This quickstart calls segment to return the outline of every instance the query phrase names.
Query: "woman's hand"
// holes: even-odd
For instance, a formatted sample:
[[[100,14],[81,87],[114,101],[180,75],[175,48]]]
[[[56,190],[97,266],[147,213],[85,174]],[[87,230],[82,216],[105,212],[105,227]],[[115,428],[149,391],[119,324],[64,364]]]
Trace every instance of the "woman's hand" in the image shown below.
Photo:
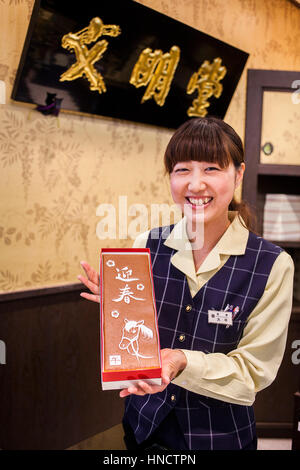
[[[85,272],[87,276],[87,278],[81,275],[78,275],[78,279],[91,291],[91,295],[90,293],[82,292],[80,295],[84,298],[88,300],[90,300],[94,302],[100,303],[100,297],[99,293],[100,283],[100,279],[99,275],[87,262],[83,261],[80,263]]]
[[[171,380],[175,378],[179,372],[180,372],[186,367],[187,363],[186,357],[184,353],[180,350],[166,349],[161,350],[162,370],[162,385],[151,385],[148,383],[141,380],[135,385],[130,386],[129,388],[125,389],[120,392],[120,397],[125,397],[129,395],[134,394],[142,396],[148,394],[152,394],[157,393],[163,391],[167,387]]]

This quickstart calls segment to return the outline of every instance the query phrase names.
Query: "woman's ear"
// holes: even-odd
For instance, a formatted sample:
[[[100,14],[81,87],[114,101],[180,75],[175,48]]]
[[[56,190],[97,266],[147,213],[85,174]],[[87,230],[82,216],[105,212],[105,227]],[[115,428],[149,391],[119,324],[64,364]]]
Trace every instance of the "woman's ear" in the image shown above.
[[[245,169],[245,162],[241,163],[238,169],[236,169],[235,189],[238,188],[241,183],[242,182]]]

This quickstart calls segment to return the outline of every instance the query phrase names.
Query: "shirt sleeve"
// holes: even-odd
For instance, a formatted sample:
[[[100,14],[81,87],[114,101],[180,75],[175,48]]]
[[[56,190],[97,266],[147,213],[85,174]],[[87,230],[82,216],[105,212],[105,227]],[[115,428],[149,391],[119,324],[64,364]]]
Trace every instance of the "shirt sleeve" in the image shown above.
[[[284,250],[277,258],[270,273],[264,293],[257,305],[250,315],[242,337],[236,349],[227,354],[217,353],[206,353],[181,349],[187,357],[187,367],[171,382],[193,392],[227,402],[248,406],[253,404],[256,393],[270,385],[275,379],[285,351],[288,327],[292,307],[294,266],[292,258]]]

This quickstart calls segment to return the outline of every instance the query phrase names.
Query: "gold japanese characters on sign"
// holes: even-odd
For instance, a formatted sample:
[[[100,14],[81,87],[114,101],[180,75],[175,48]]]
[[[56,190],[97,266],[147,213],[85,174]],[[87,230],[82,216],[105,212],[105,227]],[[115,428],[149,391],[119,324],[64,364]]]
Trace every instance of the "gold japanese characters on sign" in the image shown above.
[[[105,25],[99,17],[95,17],[90,22],[89,26],[75,33],[68,33],[62,37],[62,47],[70,51],[74,51],[77,61],[65,72],[60,76],[60,81],[72,81],[84,76],[90,82],[90,90],[97,90],[100,94],[106,91],[104,79],[94,66],[95,62],[100,61],[108,46],[108,42],[104,39],[96,42],[90,49],[86,46],[96,41],[103,35],[115,37],[121,34],[121,28],[117,25]],[[180,48],[174,44],[168,53],[158,49],[154,50],[146,48],[141,52],[138,59],[133,68],[129,82],[137,88],[147,86],[146,90],[142,98],[141,103],[153,98],[158,106],[164,106],[180,57]],[[206,60],[202,64],[197,72],[193,73],[189,81],[186,92],[190,94],[198,91],[198,96],[187,110],[187,116],[205,116],[210,105],[208,99],[213,96],[219,99],[224,88],[220,82],[226,74],[227,70],[219,57],[214,59],[212,63]]]
[[[75,33],[69,33],[63,36],[62,41],[62,47],[75,52],[77,62],[71,66],[68,70],[61,75],[60,81],[71,81],[82,77],[86,77],[90,83],[90,90],[98,90],[100,94],[106,91],[106,87],[102,75],[97,71],[93,65],[96,62],[101,59],[108,46],[108,42],[105,40],[98,41],[90,50],[86,45],[96,41],[100,37],[104,35],[115,37],[121,33],[119,26],[115,25],[104,25],[101,19],[95,16],[90,22],[89,26]]]
[[[130,80],[131,84],[138,88],[139,87],[148,85],[145,93],[141,101],[142,103],[154,97],[155,101],[159,106],[163,106],[169,91],[174,74],[180,58],[180,48],[174,45],[169,52],[163,54],[162,50],[157,50],[153,51],[148,48],[144,49],[140,55],[138,60],[134,67]]]
[[[224,77],[227,71],[226,67],[221,65],[222,60],[219,58],[215,58],[212,64],[208,60],[204,61],[200,68],[191,77],[187,87],[187,93],[190,94],[197,90],[198,92],[198,97],[193,101],[192,105],[187,112],[188,116],[204,117],[207,113],[207,109],[210,105],[207,99],[214,95],[217,99],[222,95],[223,88],[222,84],[219,83]]]

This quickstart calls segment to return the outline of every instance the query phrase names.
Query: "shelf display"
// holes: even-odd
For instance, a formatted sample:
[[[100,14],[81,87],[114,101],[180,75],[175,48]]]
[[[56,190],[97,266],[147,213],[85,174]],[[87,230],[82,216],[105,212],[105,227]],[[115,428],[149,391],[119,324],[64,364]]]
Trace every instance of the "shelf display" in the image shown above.
[[[258,396],[255,403],[255,410],[258,434],[262,437],[291,437],[291,430],[297,423],[292,423],[293,405],[292,397],[299,388],[299,365],[295,365],[291,360],[291,346],[300,336],[300,300],[299,269],[300,241],[299,218],[300,184],[299,125],[300,117],[298,101],[299,97],[299,71],[249,69],[247,73],[247,103],[245,137],[245,157],[246,169],[243,184],[243,200],[249,204],[256,216],[257,222],[254,228],[255,232],[282,247],[292,258],[295,266],[294,296],[290,322],[288,330],[286,350],[278,377],[275,382]],[[296,449],[296,441],[294,437],[293,445]],[[281,403],[281,408],[275,405]]]
[[[300,241],[300,196],[296,195],[282,194],[266,194],[264,209],[263,224],[263,237],[270,240],[283,241]]]

